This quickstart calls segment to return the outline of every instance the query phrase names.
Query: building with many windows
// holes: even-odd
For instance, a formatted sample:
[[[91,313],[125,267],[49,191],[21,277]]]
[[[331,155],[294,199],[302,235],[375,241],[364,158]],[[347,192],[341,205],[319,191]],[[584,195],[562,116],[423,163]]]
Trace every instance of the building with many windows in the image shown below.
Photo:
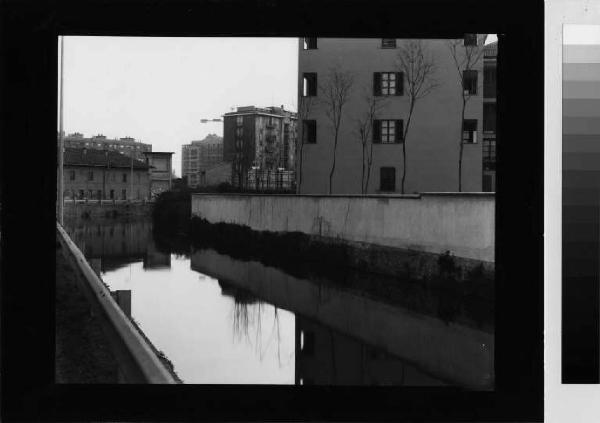
[[[113,151],[119,152],[129,156],[133,155],[134,158],[138,160],[145,160],[143,153],[152,151],[152,145],[139,142],[130,137],[126,137],[118,139],[109,139],[102,135],[98,135],[88,138],[84,137],[84,135],[76,132],[65,136],[64,139],[64,146],[67,148],[82,148]]]
[[[497,41],[484,46],[484,76],[483,99],[483,168],[483,191],[490,192],[495,192],[496,188],[496,116],[497,112],[496,105],[496,96],[497,54]]]
[[[328,194],[330,189],[330,178],[335,158],[335,166],[331,180],[331,194],[402,193],[403,159],[406,153],[405,193],[424,192],[453,192],[459,190],[459,159],[462,151],[461,191],[481,192],[483,179],[482,158],[484,65],[483,50],[485,36],[472,34],[456,40],[437,39],[415,40],[366,38],[362,39],[300,38],[298,94],[301,113],[297,138],[302,141],[296,176],[299,193]],[[411,82],[419,79],[408,77],[400,64],[401,53],[412,43],[423,51],[423,57],[431,59],[434,65],[433,90],[416,102],[409,122]],[[342,109],[338,140],[334,156],[334,126],[330,118],[332,110],[327,104],[327,88],[335,88],[336,78],[350,81],[347,100]],[[369,119],[364,119],[374,98],[377,106]],[[472,64],[461,69],[456,63],[463,64],[468,54]],[[468,98],[463,119],[462,112],[463,98]],[[369,124],[360,128],[360,120]],[[362,173],[364,166],[371,171]]]
[[[223,138],[214,134],[210,134],[202,140],[198,141],[193,141],[189,144],[182,146],[182,177],[186,177],[188,186],[192,187],[196,187],[203,184],[202,175],[206,175],[206,171],[215,167],[223,164]]]
[[[246,107],[238,107],[236,111],[224,114],[223,156],[225,161],[232,163],[232,183],[237,186],[247,186],[250,179],[256,183],[257,179],[269,181],[272,174],[280,175],[293,173],[295,166],[296,124],[297,117],[295,113],[286,110],[282,107],[274,107],[260,108],[253,106]]]
[[[82,148],[65,148],[64,157],[64,198],[69,199],[108,200],[149,200],[150,188],[149,168],[146,163],[123,155],[116,152]]]

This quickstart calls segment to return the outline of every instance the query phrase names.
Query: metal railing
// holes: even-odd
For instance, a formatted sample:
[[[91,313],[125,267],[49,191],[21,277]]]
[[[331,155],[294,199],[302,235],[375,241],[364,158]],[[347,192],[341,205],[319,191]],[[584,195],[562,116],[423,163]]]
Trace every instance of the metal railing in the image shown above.
[[[160,360],[149,343],[120,308],[111,295],[109,290],[91,267],[82,253],[69,236],[61,225],[57,221],[57,230],[58,238],[65,256],[73,265],[77,272],[85,295],[88,299],[106,334],[121,371],[127,383],[154,384],[174,384],[179,383]]]

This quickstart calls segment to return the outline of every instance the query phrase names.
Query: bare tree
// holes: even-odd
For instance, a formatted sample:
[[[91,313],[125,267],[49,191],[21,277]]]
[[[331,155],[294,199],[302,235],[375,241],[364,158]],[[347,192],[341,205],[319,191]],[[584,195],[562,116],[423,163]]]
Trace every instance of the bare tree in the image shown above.
[[[482,57],[484,51],[483,46],[484,41],[480,40],[476,36],[476,41],[474,45],[467,44],[463,39],[452,40],[448,41],[448,46],[456,68],[457,72],[462,101],[459,142],[458,180],[458,191],[462,192],[462,171],[463,149],[463,140],[465,113],[466,107],[473,94],[470,86],[470,82],[464,77],[465,71],[473,70]]]
[[[354,78],[350,72],[341,70],[339,67],[331,67],[325,78],[325,82],[320,87],[322,98],[322,103],[325,107],[325,113],[331,124],[334,137],[333,153],[332,164],[329,176],[329,194],[332,194],[333,188],[333,176],[335,171],[336,161],[336,154],[344,107],[349,100]]]
[[[356,132],[362,148],[362,162],[361,185],[361,194],[367,194],[373,159],[373,153],[372,128],[373,122],[377,114],[384,106],[384,98],[374,95],[370,87],[365,90],[364,101],[366,108],[363,114],[356,119]]]
[[[401,193],[405,194],[406,162],[406,148],[411,121],[417,102],[428,95],[439,86],[435,78],[435,63],[433,58],[429,53],[421,40],[407,40],[400,46],[397,59],[397,65],[404,78],[405,85],[404,89],[409,103],[409,109],[406,123],[403,129],[403,170],[401,186]],[[402,81],[396,81],[398,85]]]
[[[298,139],[296,139],[296,155],[297,167],[296,171],[297,187],[297,193],[301,192],[303,161],[304,135],[304,128],[302,127],[300,132],[302,136]],[[303,125],[303,121],[309,118],[313,103],[314,97],[309,97],[299,96],[299,106],[297,112],[297,125]]]

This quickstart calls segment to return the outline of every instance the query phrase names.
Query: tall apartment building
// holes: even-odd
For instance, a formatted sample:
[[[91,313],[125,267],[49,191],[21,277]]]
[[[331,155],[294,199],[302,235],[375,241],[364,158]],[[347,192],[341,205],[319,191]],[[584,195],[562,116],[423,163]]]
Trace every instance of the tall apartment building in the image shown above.
[[[223,156],[225,161],[232,163],[232,181],[234,185],[242,186],[248,182],[250,172],[257,174],[259,172],[293,171],[295,166],[296,126],[297,114],[280,107],[260,108],[253,106],[238,107],[236,111],[224,114]]]
[[[118,139],[108,139],[102,134],[87,138],[82,134],[77,132],[64,136],[64,144],[65,148],[83,148],[99,150],[117,151],[126,155],[129,157],[133,154],[134,159],[141,160],[145,160],[144,152],[152,152],[152,145],[139,142],[130,137],[126,137]]]
[[[334,155],[334,134],[325,99],[324,89],[334,68],[351,76],[352,81],[348,102],[344,105],[335,157],[336,162],[332,182],[332,194],[361,194],[362,188],[363,147],[356,122],[363,117],[368,109],[367,97],[374,96],[382,102],[369,127],[368,152],[372,146],[371,173],[366,193],[400,193],[403,169],[403,147],[406,147],[406,168],[405,193],[422,192],[458,192],[459,154],[462,142],[462,191],[482,192],[483,76],[484,62],[482,52],[485,36],[471,34],[460,40],[431,39],[418,41],[425,51],[425,56],[433,59],[437,86],[426,96],[417,101],[411,120],[407,140],[403,138],[404,129],[408,124],[409,102],[407,77],[398,65],[399,53],[410,40],[394,39],[352,39],[312,38],[300,39],[298,92],[302,113],[298,136],[302,143],[302,156],[298,158],[297,180],[301,178],[298,188],[299,193],[327,194]],[[452,41],[456,42],[459,62],[469,48],[478,58],[468,70],[459,72],[449,46]],[[463,99],[463,82],[470,96],[463,121],[461,114]]]
[[[189,144],[182,146],[182,177],[186,177],[188,186],[195,187],[202,184],[202,173],[223,163],[223,138],[214,134],[209,134],[203,140],[193,141]]]
[[[496,115],[497,111],[496,106],[496,86],[497,64],[497,42],[487,44],[484,49],[484,78],[483,103],[483,191],[490,192],[495,192],[496,188]]]

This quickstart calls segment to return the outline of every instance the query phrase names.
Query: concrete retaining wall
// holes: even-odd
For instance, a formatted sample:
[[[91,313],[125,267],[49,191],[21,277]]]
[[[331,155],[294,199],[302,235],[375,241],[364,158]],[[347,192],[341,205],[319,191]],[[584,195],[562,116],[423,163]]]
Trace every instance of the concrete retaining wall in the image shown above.
[[[192,269],[244,289],[276,306],[317,321],[328,327],[392,354],[415,365],[420,369],[450,383],[480,389],[490,389],[494,383],[494,334],[451,322],[445,322],[438,318],[421,314],[404,308],[382,303],[356,292],[348,291],[291,276],[275,268],[253,261],[242,262],[211,250],[197,250],[191,256]],[[297,355],[297,360],[303,359]]]
[[[382,246],[439,254],[449,251],[455,256],[490,263],[494,263],[495,227],[495,199],[493,194],[473,193],[426,193],[412,196],[332,196],[302,195],[193,194],[192,199],[192,216],[201,217],[211,223],[227,223],[247,226],[256,231],[289,232],[299,232],[309,235],[344,241],[374,244]]]

